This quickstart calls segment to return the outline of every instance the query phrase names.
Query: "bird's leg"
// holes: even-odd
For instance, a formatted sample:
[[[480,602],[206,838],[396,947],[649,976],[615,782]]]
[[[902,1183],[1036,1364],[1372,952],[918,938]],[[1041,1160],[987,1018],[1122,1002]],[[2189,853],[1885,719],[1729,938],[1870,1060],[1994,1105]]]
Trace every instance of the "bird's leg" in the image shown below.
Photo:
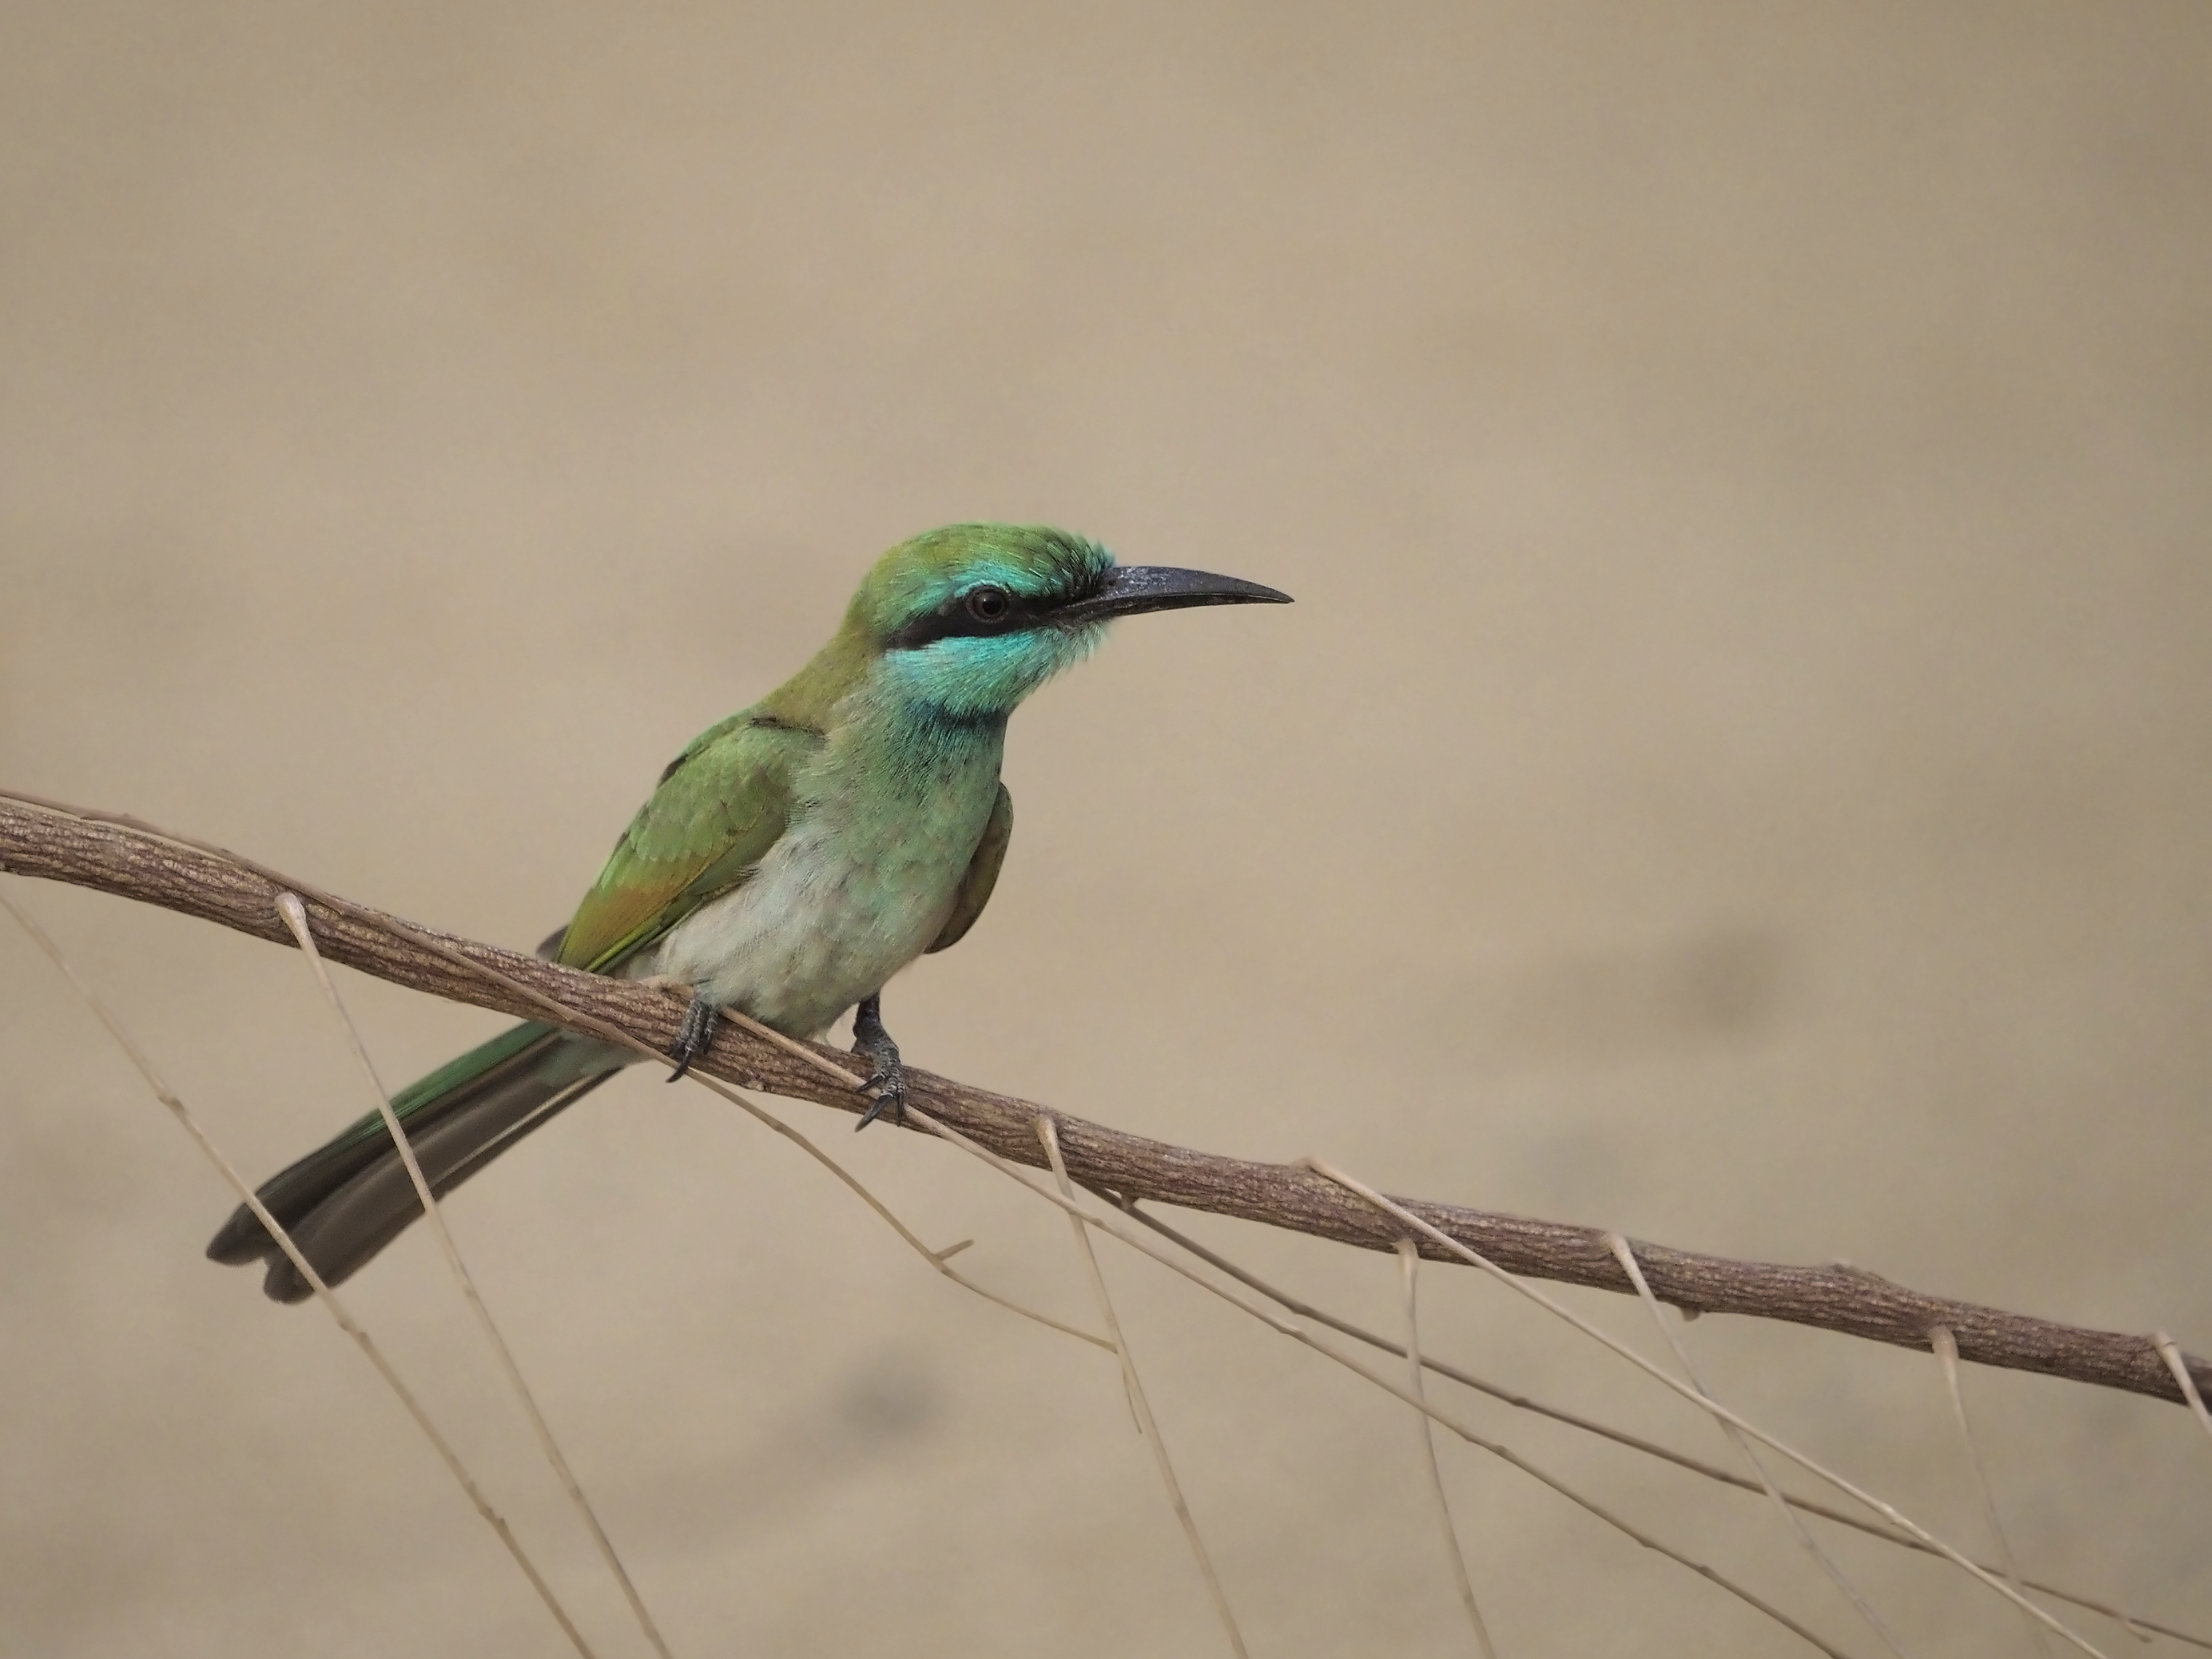
[[[701,992],[695,988],[676,1038],[669,1050],[670,1057],[678,1063],[666,1080],[672,1084],[684,1077],[695,1060],[706,1052],[713,1041],[720,1019],[719,1008]]]
[[[865,1128],[889,1109],[896,1111],[899,1121],[904,1121],[905,1083],[899,1048],[881,1021],[880,991],[862,1000],[855,1011],[853,1052],[871,1060],[875,1071],[860,1087],[878,1091],[866,1113],[860,1117],[855,1130]]]

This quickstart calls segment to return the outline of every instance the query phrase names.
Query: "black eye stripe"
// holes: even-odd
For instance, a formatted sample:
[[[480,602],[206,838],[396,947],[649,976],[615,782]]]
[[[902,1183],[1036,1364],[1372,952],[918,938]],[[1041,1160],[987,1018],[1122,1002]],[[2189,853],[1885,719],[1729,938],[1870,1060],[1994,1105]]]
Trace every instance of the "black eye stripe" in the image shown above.
[[[1047,618],[1057,600],[1044,600],[1015,593],[993,584],[984,584],[952,597],[932,613],[910,622],[890,638],[887,645],[893,649],[915,649],[950,637],[991,637],[1033,626]]]
[[[1062,591],[1039,595],[1024,593],[994,582],[984,582],[955,593],[928,615],[912,620],[885,641],[887,649],[913,649],[951,637],[989,637],[1048,624],[1063,608],[1094,597],[1107,578],[1103,569],[1084,576]],[[974,601],[988,592],[1003,599],[1004,609],[991,616],[978,615]]]

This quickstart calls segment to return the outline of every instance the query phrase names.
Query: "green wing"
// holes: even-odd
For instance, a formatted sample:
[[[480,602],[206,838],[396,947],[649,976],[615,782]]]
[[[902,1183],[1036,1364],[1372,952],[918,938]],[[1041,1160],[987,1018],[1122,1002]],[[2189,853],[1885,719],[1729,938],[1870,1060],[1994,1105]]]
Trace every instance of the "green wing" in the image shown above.
[[[552,953],[555,961],[594,972],[610,971],[704,903],[744,884],[782,834],[788,820],[795,775],[821,741],[820,733],[747,710],[708,730],[664,771],[659,787],[635,815]]]
[[[981,915],[992,894],[1010,842],[1012,828],[1012,809],[1010,793],[1003,783],[999,786],[991,816],[963,876],[952,908],[939,935],[924,953],[940,951],[957,943]]]

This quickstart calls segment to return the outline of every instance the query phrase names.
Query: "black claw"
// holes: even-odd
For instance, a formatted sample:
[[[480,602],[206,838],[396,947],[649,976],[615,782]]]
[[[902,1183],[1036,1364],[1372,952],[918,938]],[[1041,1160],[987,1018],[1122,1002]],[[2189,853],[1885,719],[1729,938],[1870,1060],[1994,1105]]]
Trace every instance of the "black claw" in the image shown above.
[[[880,995],[879,992],[863,1000],[855,1010],[854,1052],[873,1061],[874,1073],[860,1087],[878,1091],[856,1125],[856,1130],[863,1129],[889,1111],[896,1112],[897,1121],[903,1124],[906,1090],[899,1048],[884,1028],[880,1018]]]
[[[860,1086],[865,1090],[878,1090],[876,1096],[856,1124],[856,1131],[866,1127],[889,1111],[896,1111],[897,1121],[904,1122],[905,1091],[902,1069],[894,1062],[888,1068],[878,1070]]]
[[[719,1009],[696,989],[675,1040],[669,1050],[670,1057],[678,1062],[666,1081],[673,1083],[682,1079],[690,1070],[694,1061],[706,1052],[711,1044],[720,1020]]]

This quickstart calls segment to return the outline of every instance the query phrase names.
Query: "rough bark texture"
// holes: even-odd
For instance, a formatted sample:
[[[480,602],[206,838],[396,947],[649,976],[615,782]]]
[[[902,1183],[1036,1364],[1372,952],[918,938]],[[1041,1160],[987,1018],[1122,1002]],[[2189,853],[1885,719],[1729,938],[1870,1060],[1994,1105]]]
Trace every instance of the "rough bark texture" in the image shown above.
[[[247,861],[120,818],[0,795],[0,868],[154,903],[289,946],[294,944],[273,903],[284,888],[301,894],[324,953],[363,972],[446,998],[530,1018],[555,1017],[517,987],[556,1000],[580,1026],[610,1024],[660,1049],[672,1041],[683,1005],[663,992],[574,970],[399,921],[286,879]],[[2148,1337],[2084,1328],[1926,1295],[1850,1267],[1783,1266],[1700,1255],[1635,1240],[1634,1248],[1656,1296],[1686,1310],[1778,1319],[1925,1351],[1932,1327],[1948,1327],[1965,1359],[2181,1401],[2178,1385]],[[1390,1220],[1336,1184],[1298,1167],[1237,1160],[1140,1138],[1055,1112],[1062,1150],[1075,1180],[1129,1197],[1233,1216],[1380,1251],[1395,1248]],[[1516,1273],[1628,1293],[1633,1291],[1601,1231],[1407,1198],[1399,1201],[1464,1244]],[[697,1069],[744,1086],[858,1112],[866,1099],[805,1060],[726,1021]],[[912,1100],[1011,1161],[1041,1166],[1044,1158],[1031,1122],[1044,1108],[908,1068]],[[2212,1395],[2212,1364],[2191,1356],[2188,1363],[2201,1391]],[[848,1066],[851,1057],[822,1048],[821,1055]]]

